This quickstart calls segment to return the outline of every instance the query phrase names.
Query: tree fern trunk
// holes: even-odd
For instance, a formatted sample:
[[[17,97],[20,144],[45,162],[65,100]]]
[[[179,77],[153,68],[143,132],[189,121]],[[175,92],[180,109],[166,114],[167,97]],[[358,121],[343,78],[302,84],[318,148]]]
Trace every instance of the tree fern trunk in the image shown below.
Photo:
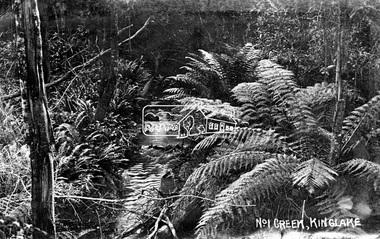
[[[30,152],[32,184],[32,199],[31,203],[32,211],[32,221],[35,229],[33,232],[33,238],[37,238],[41,239],[48,238],[55,238],[54,211],[53,177],[52,148],[53,141],[52,130],[49,117],[45,88],[43,66],[43,60],[42,39],[40,29],[40,21],[37,0],[25,0],[22,7],[26,60],[26,78],[24,78],[27,100],[27,109],[25,109],[25,117],[29,131],[27,136],[27,140],[30,147]]]

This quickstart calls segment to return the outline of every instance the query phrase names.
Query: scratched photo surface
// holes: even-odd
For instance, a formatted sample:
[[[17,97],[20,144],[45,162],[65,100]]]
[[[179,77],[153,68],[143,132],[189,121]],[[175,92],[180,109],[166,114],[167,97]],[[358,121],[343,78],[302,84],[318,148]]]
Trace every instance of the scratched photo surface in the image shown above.
[[[0,0],[0,238],[91,238],[225,239],[380,238],[380,0],[76,0]]]

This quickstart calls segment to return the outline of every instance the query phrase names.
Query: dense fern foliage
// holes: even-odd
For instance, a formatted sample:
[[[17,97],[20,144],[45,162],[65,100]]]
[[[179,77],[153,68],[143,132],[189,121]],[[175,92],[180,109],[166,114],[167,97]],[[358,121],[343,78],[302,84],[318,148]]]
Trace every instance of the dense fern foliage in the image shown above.
[[[135,101],[143,99],[151,98],[154,79],[149,70],[144,67],[144,62],[140,60],[129,61],[127,60],[119,60],[118,65],[118,70],[119,76],[116,89],[115,95],[111,102],[111,111],[115,113],[125,117],[129,117],[134,114]]]
[[[211,53],[203,50],[199,50],[200,56],[191,53],[187,58],[189,62],[183,69],[185,73],[167,78],[172,81],[173,87],[164,91],[165,93],[169,94],[168,99],[179,99],[185,97],[191,96],[220,99],[224,101],[229,99],[231,89],[239,83],[255,80],[255,76],[254,71],[261,52],[256,49],[250,44],[246,44],[244,47],[236,49],[229,46],[226,47],[226,53],[224,54]]]
[[[239,102],[242,122],[248,122],[249,127],[240,127],[231,133],[219,133],[206,137],[195,146],[194,153],[205,151],[209,153],[208,161],[196,168],[188,178],[180,193],[183,197],[177,200],[173,205],[173,219],[180,225],[189,214],[188,210],[195,205],[201,205],[204,211],[196,227],[197,238],[217,238],[218,232],[229,230],[239,233],[247,229],[241,222],[243,218],[251,220],[247,224],[254,225],[256,217],[272,218],[287,215],[294,219],[310,213],[301,206],[306,203],[310,210],[320,208],[320,213],[311,216],[325,215],[336,218],[355,217],[364,216],[353,206],[340,211],[345,199],[350,206],[353,196],[346,190],[329,198],[325,196],[341,177],[348,175],[358,178],[365,176],[372,182],[375,190],[378,186],[380,169],[379,164],[369,157],[358,158],[358,148],[363,145],[363,139],[373,140],[377,138],[377,124],[379,117],[379,96],[375,96],[366,104],[360,106],[346,116],[343,123],[341,152],[337,158],[334,152],[338,143],[332,129],[335,101],[335,84],[320,83],[304,88],[299,87],[295,81],[293,73],[269,60],[259,60],[255,69],[255,81],[241,83],[232,89],[232,96]],[[276,205],[269,205],[270,199],[286,197],[286,201],[278,200]],[[311,195],[319,195],[320,200],[311,200]],[[325,211],[326,204],[337,210]],[[185,197],[196,194],[197,198]],[[207,198],[204,202],[201,197]],[[232,228],[241,228],[235,231]]]

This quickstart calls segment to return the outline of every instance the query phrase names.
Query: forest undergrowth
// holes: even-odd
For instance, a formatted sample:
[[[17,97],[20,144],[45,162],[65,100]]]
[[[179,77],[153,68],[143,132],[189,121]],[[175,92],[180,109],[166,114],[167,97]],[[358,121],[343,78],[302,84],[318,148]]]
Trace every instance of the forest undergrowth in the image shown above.
[[[245,27],[240,40],[234,38],[228,27],[215,29],[211,22],[201,21],[199,33],[196,29],[178,30],[178,34],[160,39],[161,47],[133,46],[143,52],[133,59],[132,44],[118,48],[111,58],[101,55],[109,45],[105,32],[102,40],[91,28],[85,26],[85,15],[78,25],[68,21],[64,32],[61,16],[49,30],[50,77],[52,81],[68,76],[67,80],[48,88],[48,101],[50,118],[54,133],[54,186],[57,238],[128,238],[137,234],[144,238],[179,238],[190,235],[194,238],[217,238],[226,235],[258,235],[259,228],[253,227],[259,218],[300,220],[308,227],[311,218],[342,220],[357,219],[361,221],[361,227],[331,228],[358,235],[378,232],[379,215],[380,97],[373,75],[377,68],[372,64],[378,57],[378,43],[370,33],[376,21],[370,13],[372,8],[354,8],[342,26],[335,5],[330,9],[313,9],[304,13],[293,9],[280,9],[240,15],[224,12],[229,24],[241,17]],[[30,224],[31,170],[26,136],[27,132],[19,97],[10,97],[0,102],[0,238],[31,238],[31,232],[38,229]],[[185,122],[180,130],[199,130],[196,134],[166,145],[152,143],[142,146],[143,108],[149,105],[180,105],[165,116],[194,114],[193,119]],[[0,97],[10,95],[19,91],[19,80],[16,76],[17,50],[10,32],[0,36]],[[106,91],[110,74],[115,82],[105,118],[97,121],[95,117],[99,109],[99,103]],[[145,42],[156,28],[162,30],[163,19],[147,19],[142,28],[140,43]],[[121,231],[117,231],[120,215],[135,223]],[[165,76],[159,74],[174,67],[167,63],[167,59],[183,65]],[[215,128],[195,127],[203,118],[211,120]],[[345,27],[339,45],[337,41],[339,27]],[[341,60],[338,56],[340,43],[345,51]],[[188,39],[177,39],[184,31],[189,34]],[[219,30],[219,35],[213,39],[211,30]],[[233,125],[233,131],[225,130],[225,124]],[[343,62],[340,73],[337,61]],[[157,115],[153,115],[151,121],[157,121]],[[253,26],[246,23],[250,19]]]

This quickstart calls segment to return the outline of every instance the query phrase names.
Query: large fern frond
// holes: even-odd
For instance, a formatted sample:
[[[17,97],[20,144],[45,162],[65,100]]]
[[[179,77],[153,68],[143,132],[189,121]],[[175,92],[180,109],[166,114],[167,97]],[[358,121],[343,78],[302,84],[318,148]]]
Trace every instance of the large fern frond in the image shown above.
[[[316,158],[313,158],[303,162],[298,166],[293,174],[293,184],[302,187],[307,188],[310,193],[314,193],[316,188],[322,188],[325,186],[329,185],[330,182],[335,180],[335,177],[338,176],[338,173],[321,160]]]
[[[307,105],[305,101],[295,99],[294,101],[288,101],[289,105],[287,108],[287,113],[288,119],[283,119],[281,120],[286,120],[290,122],[296,130],[303,130],[313,128],[317,128],[318,126],[318,122],[315,115],[314,114],[311,107]]]
[[[194,147],[193,151],[209,149],[217,143],[223,142],[230,145],[236,149],[241,151],[248,150],[255,150],[271,152],[277,152],[279,151],[284,152],[288,150],[288,146],[286,142],[285,143],[285,138],[281,136],[273,130],[263,130],[259,128],[237,127],[233,132],[229,133],[222,133],[214,134],[205,138],[201,141]]]
[[[233,171],[237,171],[239,172],[249,170],[261,163],[265,160],[269,158],[274,157],[274,155],[270,153],[257,151],[245,151],[228,154],[223,156],[218,159],[202,165],[198,168],[190,175],[185,184],[182,190],[184,192],[195,191],[200,188],[207,179],[213,176],[218,176],[227,175]]]
[[[212,71],[213,72],[220,78],[224,78],[225,77],[223,68],[219,61],[218,60],[217,54],[212,54],[208,52],[203,50],[199,50],[199,51],[202,55],[202,59],[205,61]]]
[[[271,106],[272,100],[268,90],[268,86],[265,84],[257,82],[252,82],[248,83],[242,83],[238,85],[232,89],[233,96],[238,102],[242,103],[241,109],[243,118],[245,120],[252,124],[256,124],[260,126],[270,124],[268,121],[271,115]]]
[[[360,128],[364,128],[369,130],[373,128],[377,128],[378,122],[380,111],[380,95],[376,95],[367,103],[359,107],[354,110],[344,119],[342,128],[345,141],[350,140],[351,136]]]
[[[175,99],[179,99],[183,98],[188,97],[191,95],[191,90],[190,90],[183,88],[169,88],[164,91],[164,93],[169,94],[169,96],[166,96],[165,99],[170,100]]]
[[[335,108],[335,84],[317,83],[317,84],[303,88],[298,91],[296,95],[296,101],[301,102],[310,108],[310,111],[313,112],[315,118],[320,126],[327,128],[332,128],[333,117]]]
[[[170,99],[179,99],[195,95],[203,97],[205,97],[209,96],[210,92],[210,91],[207,86],[203,82],[198,79],[196,79],[191,75],[189,73],[185,74],[179,74],[175,76],[170,77],[166,78],[173,81],[173,83],[178,83],[179,87],[175,87],[168,89],[164,90],[165,95],[166,94],[170,94],[165,98]]]
[[[315,126],[317,125],[317,121],[309,105],[295,96],[301,90],[294,80],[294,74],[290,71],[284,69],[279,65],[269,60],[263,60],[258,62],[257,73],[258,81],[253,83],[242,83],[236,86],[232,91],[233,95],[242,105],[241,109],[245,118],[250,124],[261,127],[273,127],[283,132],[292,125],[297,128]]]
[[[197,232],[198,238],[215,238],[217,229],[218,231],[224,222],[232,220],[238,215],[241,217],[247,210],[247,206],[251,207],[271,194],[276,192],[278,189],[289,181],[291,177],[291,173],[295,166],[297,159],[291,156],[281,155],[277,155],[276,157],[268,159],[254,168],[253,170],[244,174],[227,188],[217,195],[215,205],[207,210],[202,216],[197,226]]]
[[[283,67],[278,64],[273,62],[269,60],[261,60],[258,64],[257,70],[257,74],[259,81],[267,85],[270,92],[275,102],[280,105],[287,106],[288,101],[294,101],[294,94],[300,89],[294,80],[294,75],[291,71],[283,69]]]
[[[380,165],[377,163],[369,161],[365,159],[359,158],[355,158],[341,164],[340,167],[343,172],[346,172],[353,175],[362,177],[366,177],[373,180],[374,179],[376,180],[380,179]],[[377,187],[379,185],[375,185],[377,189]],[[375,182],[376,184],[379,182]]]
[[[331,156],[335,142],[334,135],[328,131],[322,128],[318,127],[313,128],[309,127],[298,131],[291,136],[290,140],[293,141],[289,145],[292,151],[296,153],[300,157],[308,159],[313,158],[319,158],[325,161],[329,160]]]

